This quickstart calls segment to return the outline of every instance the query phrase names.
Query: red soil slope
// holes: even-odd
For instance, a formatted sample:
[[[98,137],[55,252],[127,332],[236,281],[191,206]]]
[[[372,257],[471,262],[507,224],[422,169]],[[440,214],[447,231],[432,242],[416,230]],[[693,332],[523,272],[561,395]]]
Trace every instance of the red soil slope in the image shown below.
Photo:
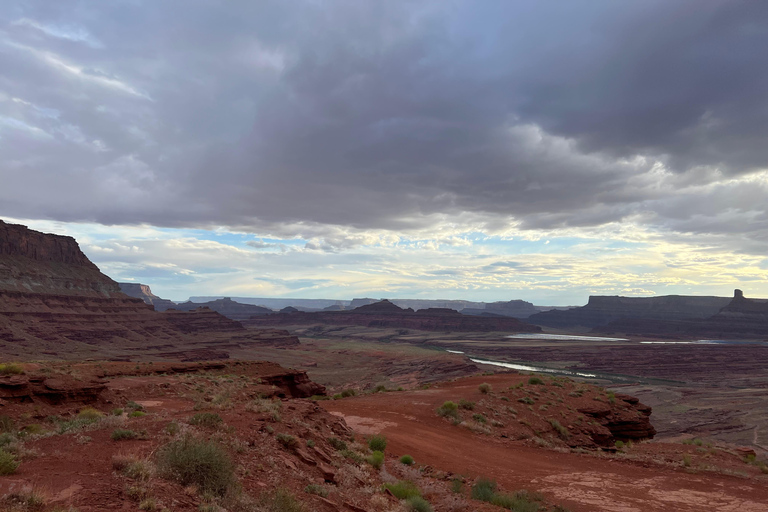
[[[657,511],[679,512],[707,510],[753,512],[768,510],[768,490],[765,485],[766,477],[742,462],[738,456],[718,451],[703,462],[696,457],[705,457],[689,447],[651,443],[635,445],[629,455],[602,456],[541,449],[529,440],[513,440],[514,432],[502,438],[496,431],[508,429],[509,423],[502,427],[491,427],[492,409],[500,410],[498,403],[511,403],[519,412],[525,406],[513,400],[501,402],[500,395],[510,397],[508,388],[529,378],[516,375],[499,375],[464,379],[405,394],[382,393],[323,403],[324,408],[343,417],[355,431],[362,434],[383,433],[389,441],[388,450],[395,455],[410,454],[418,461],[439,470],[471,477],[484,476],[495,479],[507,490],[524,488],[542,492],[554,503],[563,503],[572,511],[650,512]],[[435,411],[446,400],[457,401],[461,398],[486,404],[482,409],[489,422],[485,427],[491,434],[477,433],[439,417]],[[735,468],[751,471],[747,477],[730,476],[703,469],[704,464],[714,464],[718,471],[736,473]],[[557,405],[556,398],[545,413],[555,418],[568,411],[568,403]],[[486,381],[499,391],[489,395],[480,394],[478,385]],[[533,424],[529,431],[545,429],[543,420],[540,425]],[[692,459],[687,469],[680,461],[687,456]],[[472,425],[468,418],[475,410],[464,413],[466,423]],[[542,437],[554,438],[543,432]]]

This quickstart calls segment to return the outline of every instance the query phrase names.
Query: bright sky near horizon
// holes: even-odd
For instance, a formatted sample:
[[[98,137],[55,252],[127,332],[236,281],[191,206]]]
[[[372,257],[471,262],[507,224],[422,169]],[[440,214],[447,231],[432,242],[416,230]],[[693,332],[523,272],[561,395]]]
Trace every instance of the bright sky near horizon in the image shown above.
[[[542,305],[584,304],[589,294],[657,295],[668,294],[730,295],[738,286],[750,297],[768,294],[768,2],[729,0],[578,0],[545,2],[469,1],[232,1],[224,3],[117,0],[106,2],[11,0],[0,3],[0,219],[75,237],[87,255],[115,280],[147,283],[162,297],[181,301],[192,295],[269,296],[348,299],[353,297],[444,298],[491,301],[521,298]]]

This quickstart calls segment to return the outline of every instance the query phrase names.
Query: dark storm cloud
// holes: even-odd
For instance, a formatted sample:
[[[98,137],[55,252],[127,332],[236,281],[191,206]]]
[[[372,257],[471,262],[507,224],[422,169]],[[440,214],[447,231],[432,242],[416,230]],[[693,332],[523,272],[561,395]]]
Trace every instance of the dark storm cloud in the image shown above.
[[[258,232],[334,237],[325,225],[405,231],[427,228],[462,215],[476,220],[473,228],[497,229],[514,221],[529,229],[597,225],[634,216],[660,228],[706,231],[707,221],[690,227],[689,213],[697,210],[696,198],[717,195],[741,220],[766,211],[756,200],[746,207],[722,191],[702,190],[734,175],[766,167],[768,8],[764,2],[700,1],[619,2],[224,2],[5,2],[0,8],[0,214],[21,217],[199,227],[222,225]],[[759,196],[766,188],[761,181],[750,189]],[[715,219],[719,213],[709,204],[705,213]]]

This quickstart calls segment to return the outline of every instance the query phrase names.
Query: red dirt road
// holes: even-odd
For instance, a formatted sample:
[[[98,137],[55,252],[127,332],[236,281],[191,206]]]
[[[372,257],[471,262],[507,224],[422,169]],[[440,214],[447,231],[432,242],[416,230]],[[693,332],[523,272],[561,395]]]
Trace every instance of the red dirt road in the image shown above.
[[[383,433],[389,441],[387,451],[389,455],[411,454],[419,464],[470,477],[484,476],[496,479],[503,490],[510,491],[523,488],[543,492],[551,503],[559,503],[576,512],[604,511],[609,512],[699,512],[703,510],[725,512],[768,512],[768,479],[763,476],[748,478],[705,472],[691,473],[659,464],[643,463],[585,454],[565,453],[529,446],[522,442],[473,433],[465,428],[453,425],[435,414],[436,408],[445,401],[458,399],[481,400],[478,385],[483,382],[490,382],[495,389],[503,389],[520,378],[515,376],[499,375],[463,379],[426,390],[398,393],[383,393],[320,403],[330,412],[343,415],[348,425],[361,434]]]

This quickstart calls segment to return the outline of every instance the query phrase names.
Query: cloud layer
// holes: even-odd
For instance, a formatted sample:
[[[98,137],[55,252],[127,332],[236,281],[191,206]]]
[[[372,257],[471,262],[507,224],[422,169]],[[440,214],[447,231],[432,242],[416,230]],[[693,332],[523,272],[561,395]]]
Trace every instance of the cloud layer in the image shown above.
[[[468,233],[494,237],[615,237],[619,225],[622,236],[720,254],[762,255],[768,250],[768,95],[768,6],[762,2],[691,0],[528,2],[268,2],[232,1],[225,4],[124,1],[88,3],[64,0],[59,2],[3,2],[0,18],[0,215],[18,218],[177,228],[218,228],[254,234],[249,250],[285,253],[285,240],[301,240],[307,249],[332,254],[389,247],[405,238],[440,247],[467,247]]]

